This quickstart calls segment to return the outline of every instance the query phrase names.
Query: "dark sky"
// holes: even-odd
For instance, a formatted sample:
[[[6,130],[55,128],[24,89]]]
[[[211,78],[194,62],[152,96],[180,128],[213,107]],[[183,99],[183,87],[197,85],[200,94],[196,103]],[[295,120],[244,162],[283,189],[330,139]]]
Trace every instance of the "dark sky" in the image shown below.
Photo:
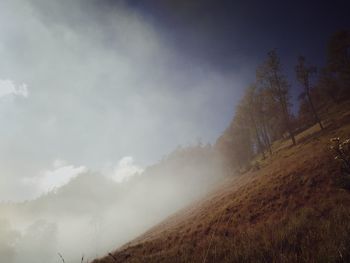
[[[297,53],[304,53],[313,60],[321,61],[320,57],[324,52],[324,46],[330,34],[339,29],[350,27],[350,6],[349,1],[267,1],[248,0],[244,1],[220,0],[152,0],[146,1],[134,0],[129,2],[151,19],[163,30],[172,41],[174,45],[195,58],[204,59],[218,66],[229,69],[233,68],[245,58],[262,58],[269,49],[278,48],[284,57],[292,56]]]
[[[263,61],[268,51],[276,48],[281,57],[285,72],[288,76],[293,88],[292,94],[296,97],[298,89],[294,79],[294,66],[297,56],[301,54],[307,57],[308,61],[317,65],[325,64],[326,46],[329,36],[337,30],[346,28],[350,28],[350,1],[271,1],[249,0],[242,1],[224,0],[151,0],[144,1],[140,0],[123,1],[142,14],[158,28],[167,39],[169,44],[181,51],[183,55],[212,66],[221,71],[233,71],[246,66],[252,73],[252,81],[254,81],[255,68]],[[110,0],[105,2],[109,6],[117,1]]]

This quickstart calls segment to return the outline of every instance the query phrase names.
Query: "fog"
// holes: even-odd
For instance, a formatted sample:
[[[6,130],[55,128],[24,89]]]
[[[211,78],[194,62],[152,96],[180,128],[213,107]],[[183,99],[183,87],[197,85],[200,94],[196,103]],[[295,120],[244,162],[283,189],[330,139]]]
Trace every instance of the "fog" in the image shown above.
[[[149,167],[141,173],[137,173],[118,182],[109,177],[89,172],[83,172],[66,184],[34,200],[18,203],[4,203],[0,205],[1,218],[0,223],[0,258],[8,263],[16,262],[61,262],[58,253],[62,254],[66,262],[79,262],[82,256],[90,260],[97,257],[105,255],[141,234],[168,216],[202,197],[223,179],[223,174],[221,162],[214,148],[210,146],[196,146],[177,150],[155,165]]]
[[[60,262],[59,253],[69,262],[78,262],[83,254],[90,259],[103,255],[144,232],[150,227],[200,197],[213,188],[223,175],[220,162],[214,147],[197,145],[199,139],[213,144],[232,116],[233,109],[232,102],[238,98],[234,87],[240,87],[244,73],[237,69],[234,74],[220,72],[206,64],[196,62],[176,48],[152,19],[147,18],[124,1],[101,1],[1,0],[0,6],[0,136],[0,262]]]

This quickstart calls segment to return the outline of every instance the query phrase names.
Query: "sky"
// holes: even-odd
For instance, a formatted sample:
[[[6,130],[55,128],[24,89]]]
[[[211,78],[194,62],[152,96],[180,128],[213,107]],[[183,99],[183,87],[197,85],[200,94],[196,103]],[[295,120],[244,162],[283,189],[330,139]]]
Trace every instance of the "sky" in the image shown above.
[[[350,27],[347,1],[276,1],[152,0],[148,1],[134,0],[85,0],[65,1],[43,0],[1,0],[0,5],[0,126],[0,200],[21,200],[31,198],[66,183],[77,174],[88,170],[99,171],[118,180],[133,172],[142,172],[145,167],[156,162],[180,145],[196,144],[198,140],[213,143],[228,125],[234,113],[234,107],[246,86],[254,80],[256,68],[264,59],[268,50],[276,48],[281,58],[286,73],[292,85],[292,94],[295,99],[300,91],[293,78],[293,70],[297,55],[302,54],[313,64],[322,65],[325,61],[325,50],[327,39],[336,30]]]

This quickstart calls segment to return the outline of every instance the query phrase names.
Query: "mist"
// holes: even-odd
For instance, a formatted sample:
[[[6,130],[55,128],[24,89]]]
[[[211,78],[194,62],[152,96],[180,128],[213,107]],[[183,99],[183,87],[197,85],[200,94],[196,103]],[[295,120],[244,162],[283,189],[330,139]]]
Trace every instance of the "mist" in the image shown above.
[[[30,201],[18,203],[4,203],[0,205],[1,216],[0,227],[0,256],[9,263],[16,262],[59,262],[58,252],[62,254],[66,262],[79,262],[82,256],[91,260],[106,254],[143,233],[148,229],[175,212],[202,197],[216,186],[224,177],[221,161],[214,147],[198,145],[182,149],[178,149],[158,163],[141,172],[129,176],[121,182],[117,182],[112,178],[95,173],[83,172],[66,184],[57,189]]]
[[[213,143],[225,127],[233,112],[232,101],[236,100],[235,86],[240,87],[246,72],[238,70],[234,73],[220,72],[208,64],[196,62],[176,48],[157,26],[123,1],[83,1],[5,0],[0,2],[0,121],[3,127],[0,131],[0,258],[6,263],[33,262],[61,262],[58,253],[62,254],[67,262],[78,262],[83,254],[87,260],[104,255],[136,237],[160,221],[204,195],[214,187],[224,175],[215,147],[198,143],[200,139],[206,143]]]
[[[157,27],[122,1],[109,5],[102,1],[16,1],[5,0],[0,3],[0,35],[1,39],[0,52],[0,90],[6,90],[0,93],[0,120],[4,128],[0,132],[1,161],[0,199],[20,201],[37,196],[37,190],[27,185],[34,177],[51,170],[56,160],[61,160],[74,167],[86,167],[93,170],[113,170],[119,161],[130,155],[139,167],[153,164],[180,145],[194,144],[200,139],[204,142],[214,143],[219,134],[224,130],[233,113],[232,101],[237,101],[244,74],[243,69],[230,73],[223,73],[204,63],[196,63],[173,45]],[[4,83],[11,83],[11,92],[7,87]]]

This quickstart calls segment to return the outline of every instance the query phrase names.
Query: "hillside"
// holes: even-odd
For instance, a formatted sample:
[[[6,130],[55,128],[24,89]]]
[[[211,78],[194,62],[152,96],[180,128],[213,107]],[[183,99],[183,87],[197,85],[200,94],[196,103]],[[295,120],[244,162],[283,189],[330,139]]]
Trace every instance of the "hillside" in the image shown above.
[[[337,108],[332,118],[325,121],[326,127],[325,131],[320,131],[316,125],[297,135],[298,146],[291,147],[289,141],[281,141],[273,143],[274,153],[272,157],[260,162],[260,169],[226,180],[221,186],[204,199],[173,215],[138,238],[126,244],[108,256],[92,262],[97,263],[124,262],[350,262],[350,197],[349,192],[341,188],[335,183],[340,176],[340,163],[335,160],[333,154],[329,149],[329,140],[333,137],[349,138],[350,132],[350,114],[347,103]]]

